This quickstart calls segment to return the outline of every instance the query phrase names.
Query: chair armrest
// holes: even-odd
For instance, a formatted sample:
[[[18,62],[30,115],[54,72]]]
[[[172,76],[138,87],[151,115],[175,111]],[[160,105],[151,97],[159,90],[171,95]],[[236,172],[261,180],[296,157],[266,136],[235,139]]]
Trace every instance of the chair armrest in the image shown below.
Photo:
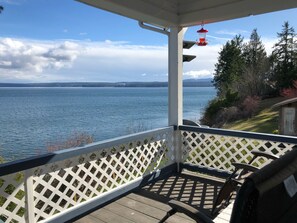
[[[264,152],[257,150],[252,150],[251,152],[253,155],[259,157],[257,156],[262,156],[267,158],[270,159],[275,160],[279,158],[279,156],[273,154],[268,152]]]
[[[252,165],[243,163],[232,163],[233,166],[238,170],[238,169],[242,169],[248,171],[254,172],[260,169]]]
[[[212,219],[202,212],[182,202],[175,200],[170,200],[168,203],[175,211],[186,214],[188,216],[196,221],[196,222],[201,223],[214,223],[214,221]]]

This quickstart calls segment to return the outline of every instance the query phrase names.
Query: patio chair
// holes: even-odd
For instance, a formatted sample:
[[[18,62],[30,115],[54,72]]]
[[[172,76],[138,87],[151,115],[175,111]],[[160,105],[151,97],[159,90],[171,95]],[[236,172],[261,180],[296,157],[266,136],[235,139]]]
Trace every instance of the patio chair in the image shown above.
[[[210,127],[206,125],[202,125],[194,121],[186,119],[183,119],[183,125],[186,125],[198,127],[208,128]]]
[[[274,160],[279,158],[278,156],[271,153],[259,151],[260,150],[254,150],[250,152],[254,155],[253,156],[252,158],[247,164],[243,163],[232,163],[233,167],[234,165],[234,170],[231,175],[227,178],[224,184],[220,190],[217,197],[216,198],[212,208],[211,215],[215,216],[219,210],[226,207],[229,203],[232,197],[243,183],[245,178],[253,172],[254,172],[260,169],[259,168],[252,165],[254,161],[258,159],[258,158],[262,158],[264,157],[268,159]]]
[[[237,194],[232,211],[230,222],[233,223],[290,223],[297,222],[297,149],[294,149],[278,159],[274,161],[257,171],[248,176],[244,181]],[[169,216],[177,212],[183,213],[200,223],[215,223],[217,219],[213,219],[204,213],[188,205],[176,200],[172,200],[168,202],[172,208],[164,218],[159,222],[164,222]]]

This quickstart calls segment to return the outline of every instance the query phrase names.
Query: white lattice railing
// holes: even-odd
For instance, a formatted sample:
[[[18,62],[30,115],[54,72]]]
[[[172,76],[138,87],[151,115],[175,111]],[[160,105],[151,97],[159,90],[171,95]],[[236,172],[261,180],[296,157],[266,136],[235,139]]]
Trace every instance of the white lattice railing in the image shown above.
[[[64,222],[95,207],[111,200],[157,177],[165,170],[169,172],[173,170],[175,160],[191,165],[214,170],[227,171],[232,170],[231,162],[248,162],[252,156],[250,152],[253,148],[279,155],[283,154],[297,145],[297,138],[281,136],[214,129],[183,126],[179,126],[178,131],[174,132],[173,127],[165,128],[93,144],[80,148],[61,151],[30,159],[0,165],[0,220],[7,222]],[[180,152],[174,150],[174,143],[178,144],[181,135],[181,146]],[[266,160],[261,158],[255,165],[262,166]]]
[[[174,162],[173,135],[173,128],[170,127],[162,129],[156,130],[117,139],[89,145],[81,148],[62,151],[31,159],[0,165],[0,220],[7,222],[61,222],[67,218],[67,214],[71,217],[71,212],[78,211],[82,207],[87,204],[91,207],[98,206],[98,201],[111,199],[141,183],[145,176],[153,176],[152,173],[157,173],[160,169],[170,165]]]
[[[272,153],[280,156],[290,150],[297,145],[297,137],[291,137],[275,135],[251,133],[238,131],[231,131],[218,129],[190,127],[182,126],[180,128],[182,136],[182,157],[183,163],[196,165],[207,168],[229,172],[233,170],[232,162],[247,163],[252,157],[251,150],[256,149]],[[261,158],[254,161],[254,165],[259,167],[264,166],[267,159]]]

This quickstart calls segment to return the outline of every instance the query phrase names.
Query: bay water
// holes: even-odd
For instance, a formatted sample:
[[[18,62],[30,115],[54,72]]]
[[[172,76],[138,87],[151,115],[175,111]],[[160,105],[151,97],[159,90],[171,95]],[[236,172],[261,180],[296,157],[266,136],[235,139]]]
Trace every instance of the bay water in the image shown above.
[[[64,88],[0,88],[0,155],[7,161],[25,158],[35,155],[46,153],[48,145],[64,141],[75,134],[81,133],[92,136],[94,141],[98,141],[146,130],[167,126],[168,118],[168,88]],[[217,91],[212,87],[186,87],[183,92],[184,108],[184,118],[198,121],[208,101],[215,97]]]

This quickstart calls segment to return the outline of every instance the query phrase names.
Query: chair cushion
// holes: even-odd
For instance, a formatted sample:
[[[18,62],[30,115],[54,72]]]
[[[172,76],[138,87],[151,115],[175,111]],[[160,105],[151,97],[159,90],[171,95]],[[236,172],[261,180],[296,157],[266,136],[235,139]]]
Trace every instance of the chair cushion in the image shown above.
[[[268,165],[250,175],[246,180],[237,195],[235,203],[236,210],[234,209],[232,213],[231,222],[253,223],[268,222],[270,223],[289,222],[294,218],[293,222],[297,222],[297,193],[292,197],[288,194],[283,182],[290,176],[293,176],[297,182],[297,149],[292,150],[280,158],[272,162]]]

